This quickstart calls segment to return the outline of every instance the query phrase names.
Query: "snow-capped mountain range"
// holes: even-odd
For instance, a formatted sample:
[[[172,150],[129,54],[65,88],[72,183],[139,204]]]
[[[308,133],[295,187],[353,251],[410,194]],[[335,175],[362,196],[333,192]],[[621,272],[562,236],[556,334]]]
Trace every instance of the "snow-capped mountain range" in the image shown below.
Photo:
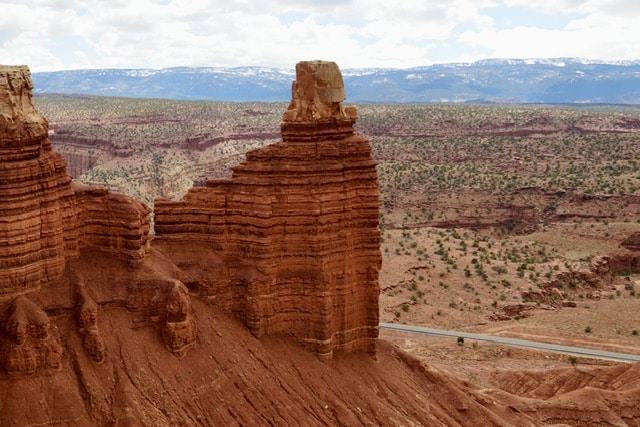
[[[640,61],[606,62],[572,58],[552,58],[548,59],[491,59],[468,63],[448,63],[404,69],[382,69],[378,68],[344,69],[343,74],[349,102],[404,103],[443,102],[595,103],[640,104]],[[36,93],[56,93],[113,96],[202,100],[239,101],[288,101],[291,95],[291,83],[295,76],[294,70],[262,67],[176,67],[157,70],[149,69],[107,69],[62,71],[33,73]]]

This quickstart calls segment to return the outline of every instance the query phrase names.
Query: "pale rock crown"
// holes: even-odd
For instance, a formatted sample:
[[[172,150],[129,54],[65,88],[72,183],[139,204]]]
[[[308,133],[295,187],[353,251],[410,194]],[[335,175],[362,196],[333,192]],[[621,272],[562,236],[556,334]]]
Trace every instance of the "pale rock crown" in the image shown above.
[[[30,139],[47,136],[48,126],[47,122],[35,108],[32,95],[33,85],[29,68],[25,66],[6,66],[0,65],[0,111],[0,148],[25,139]]]
[[[357,119],[357,110],[353,107],[343,107],[342,103],[346,98],[342,75],[336,63],[327,61],[316,61],[300,61],[296,66],[296,78],[292,86],[292,100],[283,117],[283,122],[304,122],[323,121],[332,119],[353,120]]]

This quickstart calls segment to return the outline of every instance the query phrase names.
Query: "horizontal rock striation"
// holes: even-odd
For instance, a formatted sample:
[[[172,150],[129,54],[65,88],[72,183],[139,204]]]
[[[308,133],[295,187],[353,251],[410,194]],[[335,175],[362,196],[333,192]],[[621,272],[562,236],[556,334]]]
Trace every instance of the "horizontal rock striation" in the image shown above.
[[[141,263],[147,255],[150,249],[150,208],[142,202],[122,194],[112,193],[103,188],[86,186],[74,182],[73,187],[76,206],[78,241],[80,247],[92,247],[107,250],[135,265]]]
[[[636,252],[640,252],[640,232],[634,232],[636,233],[632,233],[628,236],[621,242],[621,246],[629,250],[630,251]]]
[[[65,227],[72,216],[73,193],[70,186],[70,180],[64,170],[64,161],[60,156],[48,150],[43,150],[42,155],[34,159],[18,161],[10,161],[4,158],[0,159],[0,242],[0,294],[16,291],[23,291],[48,281],[60,275],[64,268],[64,261],[69,249],[76,246],[65,237]]]
[[[248,153],[245,162],[233,168],[233,177],[229,180],[208,181],[206,187],[192,189],[181,201],[155,200],[155,228],[158,241],[176,245],[202,242],[211,254],[205,275],[201,266],[184,266],[187,287],[195,288],[213,303],[241,318],[256,336],[283,333],[293,336],[321,357],[330,358],[334,350],[374,352],[378,329],[378,272],[381,262],[378,225],[379,201],[376,166],[369,142],[354,132],[355,108],[343,108],[344,90],[341,74],[334,63],[316,61],[299,63],[293,89],[293,99],[282,123],[283,141]]]
[[[143,259],[148,250],[148,238],[150,210],[143,204],[125,196],[112,194],[100,189],[91,189],[73,184],[66,172],[66,164],[61,155],[52,149],[48,136],[48,123],[34,108],[32,93],[33,86],[28,68],[24,66],[0,66],[0,201],[0,298],[7,300],[16,295],[52,282],[62,275],[67,258],[78,256],[81,247],[96,247],[136,263]]]
[[[70,247],[74,246],[65,238],[65,228],[73,214],[73,192],[70,185],[71,181],[65,171],[65,163],[61,156],[52,150],[47,137],[47,121],[35,111],[32,98],[32,84],[28,67],[0,67],[0,201],[0,295],[16,292],[23,292],[58,277],[64,269],[65,258]]]

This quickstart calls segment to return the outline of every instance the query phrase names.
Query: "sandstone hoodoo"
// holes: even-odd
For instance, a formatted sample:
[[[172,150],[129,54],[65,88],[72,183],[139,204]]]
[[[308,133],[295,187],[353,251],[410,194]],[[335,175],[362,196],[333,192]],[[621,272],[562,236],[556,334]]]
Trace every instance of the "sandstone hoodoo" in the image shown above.
[[[355,133],[353,126],[357,116],[355,108],[342,106],[345,92],[341,73],[334,62],[313,61],[297,63],[291,104],[284,114],[282,125],[283,141],[248,153],[245,162],[233,168],[232,179],[208,181],[206,187],[193,188],[181,201],[155,200],[155,224],[158,246],[166,253],[183,254],[185,258],[175,260],[185,275],[184,283],[206,300],[243,320],[255,336],[286,334],[294,337],[317,355],[326,359],[331,358],[334,350],[375,352],[378,329],[378,273],[381,262],[378,223],[379,193],[376,168],[369,142]],[[186,261],[193,258],[194,243],[205,254],[201,264]]]

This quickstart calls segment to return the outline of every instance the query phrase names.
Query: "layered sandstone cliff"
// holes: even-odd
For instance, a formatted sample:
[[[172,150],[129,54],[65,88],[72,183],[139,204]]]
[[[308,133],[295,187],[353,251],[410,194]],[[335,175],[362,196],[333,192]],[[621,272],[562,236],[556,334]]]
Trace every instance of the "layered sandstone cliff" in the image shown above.
[[[148,250],[149,210],[144,204],[124,196],[111,194],[103,190],[74,185],[66,172],[64,158],[52,149],[48,137],[48,123],[34,107],[32,94],[33,84],[27,66],[0,66],[0,201],[0,296],[7,298],[52,282],[62,274],[67,258],[77,257],[81,247],[97,247],[134,262],[140,261]]]
[[[63,158],[52,150],[47,137],[47,122],[35,109],[32,98],[32,81],[27,67],[0,67],[0,201],[0,295],[21,292],[34,288],[62,274],[69,246],[74,246],[66,241],[64,225],[72,215],[73,194]]]
[[[380,267],[377,172],[368,141],[354,133],[355,109],[343,107],[344,89],[341,75],[335,63],[312,62],[298,64],[298,79],[293,85],[293,99],[282,123],[283,142],[247,153],[247,161],[235,167],[233,179],[208,182],[205,188],[194,188],[181,202],[157,201],[156,223],[160,253],[180,268],[162,273],[148,268],[150,211],[142,202],[98,188],[74,183],[67,174],[64,159],[50,146],[47,122],[33,106],[31,78],[27,67],[2,67],[0,73],[1,114],[0,155],[0,215],[0,293],[2,297],[0,327],[0,354],[4,372],[25,373],[58,366],[59,355],[46,364],[42,349],[59,347],[56,337],[30,330],[48,330],[47,310],[74,311],[85,351],[95,363],[103,363],[108,353],[98,320],[103,307],[116,304],[158,326],[162,341],[172,353],[181,356],[196,343],[197,329],[191,313],[187,286],[199,296],[241,319],[256,336],[283,333],[293,336],[322,358],[330,358],[334,350],[375,352],[378,329],[378,271]],[[69,273],[69,262],[95,250],[121,260],[132,269],[132,276],[107,279],[105,266],[93,266],[100,274],[75,269]],[[175,248],[182,243],[201,252],[198,257]],[[96,281],[111,280],[108,286],[92,284]],[[34,340],[47,339],[46,345]]]
[[[63,287],[63,277],[68,261],[78,257],[83,249],[96,248],[136,266],[143,261],[149,250],[150,209],[142,203],[123,195],[112,194],[103,189],[86,187],[73,183],[66,172],[64,158],[52,148],[48,138],[48,123],[34,108],[32,93],[33,86],[28,68],[24,66],[0,66],[0,372],[12,374],[31,374],[39,370],[60,369],[63,351],[59,342],[60,338],[50,331],[50,321],[44,306],[56,306],[56,310],[72,309],[71,304],[61,305],[45,300],[36,302],[38,291],[64,296],[70,290]],[[84,295],[78,308],[80,315],[80,330],[85,338],[85,349],[97,363],[104,359],[105,350],[102,338],[97,327],[97,304]]]
[[[206,267],[182,262],[186,284],[212,303],[241,318],[255,335],[283,333],[293,336],[321,357],[330,358],[334,350],[374,352],[378,329],[378,272],[380,265],[378,218],[379,193],[376,168],[369,142],[355,133],[353,126],[357,115],[355,108],[343,108],[345,93],[341,73],[334,62],[300,62],[296,67],[296,80],[293,85],[293,98],[282,122],[283,141],[248,153],[244,162],[234,168],[231,180],[210,180],[205,188],[193,188],[181,201],[155,200],[155,227],[159,244],[173,245],[174,251],[181,244],[203,244],[203,251],[209,252]]]

